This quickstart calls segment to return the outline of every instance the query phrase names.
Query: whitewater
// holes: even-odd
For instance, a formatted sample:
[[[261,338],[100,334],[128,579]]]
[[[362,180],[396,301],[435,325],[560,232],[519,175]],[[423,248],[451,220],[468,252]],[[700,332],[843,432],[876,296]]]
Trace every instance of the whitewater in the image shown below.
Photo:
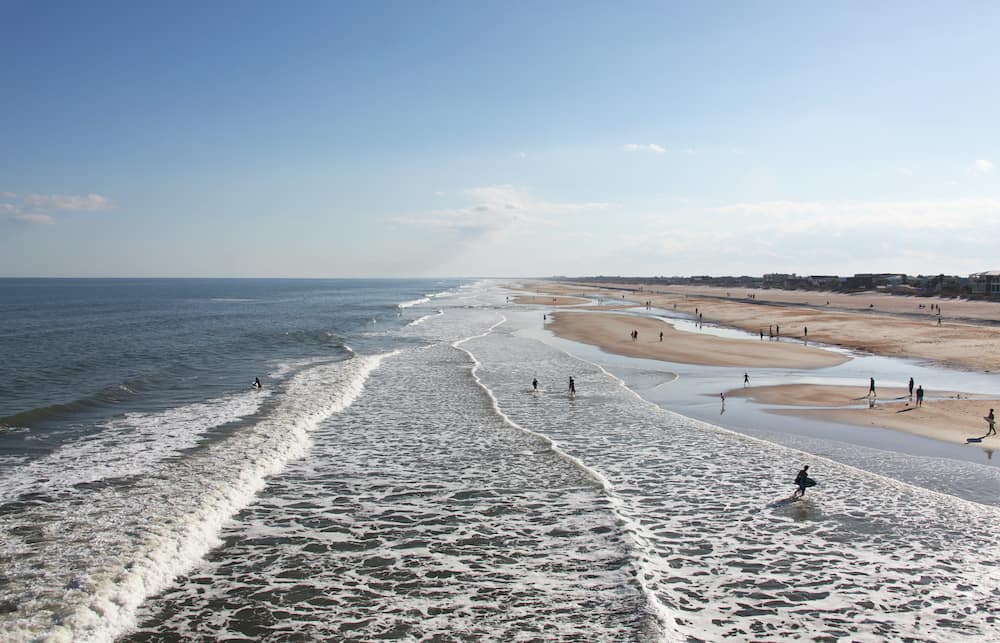
[[[128,410],[115,408],[44,449],[4,451],[0,480],[3,578],[0,584],[0,638],[7,640],[125,641],[211,639],[296,640],[579,640],[583,641],[848,640],[1000,641],[1000,508],[865,466],[833,451],[748,435],[679,414],[653,401],[585,349],[547,337],[541,326],[542,309],[508,305],[501,284],[478,282],[438,289],[394,285],[381,308],[350,311],[328,339],[314,329],[275,332],[264,391],[216,389],[201,399],[133,403]],[[822,483],[801,502],[790,501],[794,474],[806,462]],[[934,468],[960,477],[969,465],[941,459]],[[239,292],[211,305],[240,307]],[[7,426],[10,435],[30,436],[32,427]],[[276,296],[284,315],[291,299]],[[566,395],[571,375],[579,394]],[[909,456],[886,453],[894,463]]]

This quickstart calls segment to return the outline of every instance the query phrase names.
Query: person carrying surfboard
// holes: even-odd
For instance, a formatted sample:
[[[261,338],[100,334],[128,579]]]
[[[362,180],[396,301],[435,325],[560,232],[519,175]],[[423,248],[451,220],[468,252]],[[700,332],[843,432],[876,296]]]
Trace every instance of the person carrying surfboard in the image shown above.
[[[262,385],[259,379],[259,377],[255,377],[253,388],[258,389],[258,390],[262,388]]]
[[[815,481],[808,477],[808,473],[809,465],[805,465],[798,473],[795,479],[795,483],[798,488],[793,494],[793,498],[803,497],[807,487],[815,485]]]

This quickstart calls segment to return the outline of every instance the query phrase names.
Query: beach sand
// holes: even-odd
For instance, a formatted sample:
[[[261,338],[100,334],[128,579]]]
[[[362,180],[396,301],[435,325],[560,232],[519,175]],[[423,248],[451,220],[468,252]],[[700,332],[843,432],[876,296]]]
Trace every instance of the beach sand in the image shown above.
[[[532,305],[565,306],[576,306],[588,303],[588,300],[574,297],[543,295],[525,295],[516,297],[511,301],[514,303]]]
[[[848,356],[795,342],[768,342],[723,338],[704,333],[681,331],[662,321],[641,316],[609,313],[564,311],[550,314],[555,319],[546,327],[558,336],[597,346],[610,353],[682,363],[716,366],[794,368],[817,368],[839,364],[848,360]],[[638,329],[638,339],[634,342],[629,333]],[[663,341],[658,340],[662,331]]]
[[[980,396],[970,396],[952,391],[925,391],[924,403],[919,408],[909,399],[907,390],[902,388],[878,389],[874,407],[870,407],[866,387],[860,382],[857,387],[825,385],[795,384],[734,389],[725,393],[727,398],[745,397],[762,404],[828,408],[775,409],[770,412],[858,426],[872,426],[907,432],[930,438],[963,444],[971,437],[982,437],[987,431],[988,425],[984,418],[991,407],[1000,409],[1000,401]],[[982,446],[1000,448],[1000,438],[994,436],[983,439]]]
[[[757,290],[754,302],[746,300],[747,290],[664,286],[630,293],[627,297],[633,301],[651,301],[652,306],[695,315],[696,308],[704,321],[768,336],[770,331],[784,339],[794,339],[850,348],[880,355],[922,359],[961,369],[989,371],[1000,369],[1000,327],[988,323],[1000,319],[1000,302],[974,301],[908,297],[869,293],[854,295],[806,291]],[[621,298],[622,291],[552,281],[549,292],[556,294],[600,294],[608,299]],[[929,308],[931,303],[940,305],[944,313],[940,327]],[[543,288],[544,282],[533,282],[532,288]],[[918,304],[925,304],[928,308],[918,309]]]
[[[547,327],[560,337],[598,346],[605,351],[629,356],[708,366],[815,368],[843,363],[848,357],[816,347],[813,342],[847,347],[880,355],[923,359],[953,368],[989,371],[1000,367],[1000,328],[988,324],[1000,318],[1000,303],[905,297],[872,293],[856,295],[799,291],[758,290],[754,302],[747,301],[745,290],[672,286],[628,293],[629,302],[650,301],[652,306],[695,315],[696,307],[704,321],[764,334],[765,341],[739,340],[677,330],[662,321],[633,315],[592,313],[561,310]],[[747,397],[759,404],[802,407],[771,411],[835,423],[891,429],[955,443],[986,434],[985,416],[991,406],[1000,410],[1000,397],[971,396],[959,391],[926,391],[924,406],[916,408],[904,389],[879,389],[875,407],[869,408],[864,381],[857,387],[797,384],[729,390],[726,397]],[[584,294],[602,296],[611,302],[622,297],[622,291],[595,285],[533,282],[530,288],[559,297]],[[929,304],[939,304],[944,314],[940,327]],[[986,437],[980,446],[1000,445],[1000,438]],[[780,331],[781,341],[769,341],[766,335]],[[632,342],[630,331],[639,330],[638,341]],[[634,303],[617,305],[634,307]]]

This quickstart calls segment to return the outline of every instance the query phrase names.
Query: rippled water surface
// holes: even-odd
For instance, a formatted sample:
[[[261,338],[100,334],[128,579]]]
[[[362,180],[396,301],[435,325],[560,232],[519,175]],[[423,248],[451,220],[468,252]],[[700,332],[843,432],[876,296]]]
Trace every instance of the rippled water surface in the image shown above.
[[[309,284],[256,297],[258,315],[272,304],[282,312],[260,324],[227,322],[226,345],[250,344],[267,384],[262,392],[224,385],[217,373],[238,372],[248,359],[197,360],[186,375],[211,384],[173,387],[168,395],[129,393],[123,401],[99,399],[75,410],[56,397],[32,408],[11,405],[0,464],[0,561],[0,634],[4,640],[578,640],[582,641],[783,640],[1000,640],[1000,508],[966,499],[940,480],[966,474],[971,464],[886,453],[886,468],[903,475],[879,476],[878,452],[843,454],[824,445],[794,449],[671,412],[638,395],[685,384],[660,368],[641,366],[632,371],[632,388],[583,350],[539,336],[537,316],[505,305],[505,293],[494,284],[403,284],[367,295],[339,284]],[[143,366],[143,381],[167,381],[188,362],[187,349]],[[821,483],[800,502],[790,501],[791,480],[805,461]],[[222,290],[197,306],[238,305],[247,293]],[[101,391],[128,378],[104,375]],[[578,395],[567,396],[568,377],[575,377]]]

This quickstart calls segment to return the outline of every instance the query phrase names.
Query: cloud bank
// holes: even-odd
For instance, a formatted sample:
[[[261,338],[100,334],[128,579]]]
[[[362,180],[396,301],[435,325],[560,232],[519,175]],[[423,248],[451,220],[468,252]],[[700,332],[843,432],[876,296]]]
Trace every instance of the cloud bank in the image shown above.
[[[470,188],[463,191],[462,196],[467,205],[455,208],[434,210],[425,214],[389,218],[386,222],[392,224],[452,230],[462,238],[475,238],[502,233],[506,231],[527,226],[550,225],[554,217],[589,210],[609,209],[615,205],[607,203],[585,203],[551,202],[538,199],[511,185],[492,185]]]
[[[108,210],[113,207],[112,201],[104,196],[92,193],[84,195],[60,195],[20,194],[5,191],[0,193],[0,213],[23,223],[53,225],[56,221],[55,215],[62,213],[83,212],[94,212]]]
[[[623,150],[629,152],[634,152],[649,151],[657,154],[661,154],[665,152],[666,148],[660,145],[653,143],[644,144],[631,143],[623,145]]]

